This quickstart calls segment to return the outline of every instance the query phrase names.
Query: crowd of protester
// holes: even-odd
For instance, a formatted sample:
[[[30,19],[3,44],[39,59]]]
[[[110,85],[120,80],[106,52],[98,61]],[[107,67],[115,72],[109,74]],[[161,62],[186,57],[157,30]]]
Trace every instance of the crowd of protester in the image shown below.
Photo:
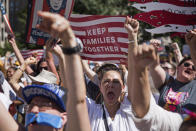
[[[145,44],[138,44],[137,36],[138,38],[139,23],[137,20],[127,17],[125,23],[125,29],[127,30],[129,42],[127,65],[116,64],[112,63],[94,62],[93,68],[88,61],[80,58],[80,47],[77,41],[68,21],[60,15],[47,12],[37,12],[42,21],[37,27],[39,29],[50,34],[53,38],[50,38],[46,43],[45,58],[38,60],[34,55],[24,60],[13,36],[9,36],[8,40],[13,48],[16,58],[14,62],[7,52],[4,60],[0,65],[0,118],[0,131],[33,130],[51,131],[49,130],[86,131],[135,131],[139,130],[144,131],[191,131],[196,130],[196,73],[195,69],[196,61],[196,29],[188,32],[185,37],[186,43],[190,48],[190,52],[191,56],[182,56],[180,49],[177,43],[170,44],[173,50],[174,60],[170,58],[161,61],[158,50],[161,44],[161,40],[151,39],[149,45]],[[56,55],[59,61],[58,68],[54,64],[53,54]],[[59,38],[57,42],[54,38]],[[61,43],[62,45],[56,44]]]

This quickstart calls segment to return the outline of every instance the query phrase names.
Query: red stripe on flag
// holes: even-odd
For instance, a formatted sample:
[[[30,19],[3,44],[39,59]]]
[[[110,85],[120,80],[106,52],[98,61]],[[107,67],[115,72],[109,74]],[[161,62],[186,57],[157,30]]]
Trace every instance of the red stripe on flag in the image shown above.
[[[174,33],[169,36],[174,37],[176,37],[177,36],[181,38],[185,38],[185,34],[187,33],[182,33],[176,32],[178,33]]]
[[[175,5],[180,6],[195,7],[196,5],[196,0],[158,0],[158,2],[162,3],[166,3]],[[132,2],[145,3],[150,2],[154,2],[154,0],[128,0]]]
[[[70,18],[74,5],[74,0],[72,0],[71,9],[68,16],[68,20]]]
[[[36,55],[38,59],[38,60],[44,57],[44,50],[42,49],[38,49],[40,50],[22,50],[21,53],[24,58],[25,59],[34,55]]]
[[[4,23],[5,21],[6,30],[8,33],[13,34],[14,34],[11,27],[8,19],[6,15],[3,15]]]
[[[27,43],[29,43],[31,34],[32,26],[33,21],[33,17],[35,5],[35,0],[32,0],[33,4],[32,2],[31,10],[28,15],[30,16],[29,22],[30,21],[28,25],[28,29],[29,27],[27,34]],[[31,13],[31,14],[30,15],[30,13]]]
[[[145,22],[152,25],[156,27],[163,25],[170,24],[189,25],[193,25],[196,24],[196,15],[190,15],[176,14],[165,11],[152,11],[150,12],[140,13],[135,15],[134,18],[141,21]]]

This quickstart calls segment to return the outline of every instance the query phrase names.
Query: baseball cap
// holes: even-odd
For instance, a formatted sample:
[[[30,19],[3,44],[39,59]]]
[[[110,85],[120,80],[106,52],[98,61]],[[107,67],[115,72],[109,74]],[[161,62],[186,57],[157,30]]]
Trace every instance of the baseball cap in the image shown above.
[[[65,105],[66,99],[66,95],[67,91],[66,89],[55,84],[48,84],[40,85],[32,84],[34,85],[26,86],[26,87],[22,89],[22,93],[25,101],[29,104],[33,98],[37,96],[41,96],[49,99],[53,101],[64,111],[66,111]]]

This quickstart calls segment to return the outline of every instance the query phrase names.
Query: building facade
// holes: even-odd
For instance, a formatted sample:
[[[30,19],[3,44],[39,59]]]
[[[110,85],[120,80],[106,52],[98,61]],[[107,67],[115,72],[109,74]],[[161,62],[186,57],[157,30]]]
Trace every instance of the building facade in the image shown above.
[[[18,16],[17,14],[22,10],[27,7],[28,0],[1,0],[1,1],[3,4],[5,8],[7,17],[8,17],[9,21],[13,31],[20,30],[20,23],[18,21]],[[0,16],[0,21],[1,19],[0,24],[0,47],[3,48],[4,48],[7,36],[7,34],[5,30],[4,20],[3,19],[1,13]]]
[[[4,48],[7,36],[7,34],[5,30],[5,26],[4,21],[2,15],[0,15],[0,47],[3,48]],[[1,1],[4,6],[7,13],[6,13],[9,20],[9,0],[1,0]]]

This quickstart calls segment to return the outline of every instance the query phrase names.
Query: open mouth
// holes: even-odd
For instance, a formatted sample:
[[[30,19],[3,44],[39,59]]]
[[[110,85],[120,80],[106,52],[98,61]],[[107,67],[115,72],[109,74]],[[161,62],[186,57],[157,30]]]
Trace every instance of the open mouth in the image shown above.
[[[191,74],[191,71],[187,70],[185,70],[185,73],[189,75]]]
[[[110,90],[107,94],[107,97],[110,99],[108,100],[113,100],[115,96],[115,94],[111,91]]]

